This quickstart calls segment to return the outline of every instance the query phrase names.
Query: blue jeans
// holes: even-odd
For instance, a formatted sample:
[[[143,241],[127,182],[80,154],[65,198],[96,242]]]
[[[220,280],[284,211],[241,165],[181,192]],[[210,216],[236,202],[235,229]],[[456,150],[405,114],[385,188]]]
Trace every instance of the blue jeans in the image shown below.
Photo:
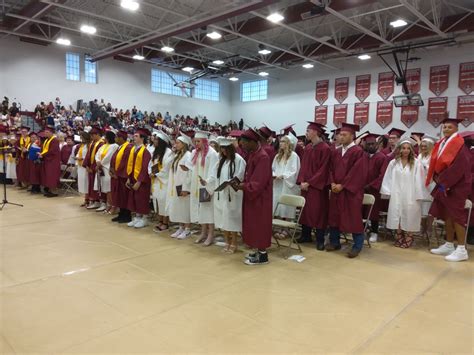
[[[364,235],[361,233],[352,233],[352,235],[354,243],[352,247],[353,250],[357,251],[361,251],[363,246],[364,239]],[[330,244],[334,246],[340,246],[340,231],[336,228],[331,227],[329,232],[329,236]]]

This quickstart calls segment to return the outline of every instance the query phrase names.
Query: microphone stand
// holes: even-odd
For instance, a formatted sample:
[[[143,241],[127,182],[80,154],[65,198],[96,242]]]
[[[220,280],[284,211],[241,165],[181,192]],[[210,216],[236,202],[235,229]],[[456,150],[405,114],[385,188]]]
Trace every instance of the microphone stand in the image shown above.
[[[3,180],[3,199],[1,204],[0,202],[0,212],[5,206],[5,205],[9,204],[21,207],[24,205],[20,204],[14,203],[8,201],[7,198],[6,179],[7,181],[6,174],[6,155],[5,153],[7,149],[7,147],[0,147],[0,154],[2,155],[3,159],[3,171],[5,175],[5,177]]]

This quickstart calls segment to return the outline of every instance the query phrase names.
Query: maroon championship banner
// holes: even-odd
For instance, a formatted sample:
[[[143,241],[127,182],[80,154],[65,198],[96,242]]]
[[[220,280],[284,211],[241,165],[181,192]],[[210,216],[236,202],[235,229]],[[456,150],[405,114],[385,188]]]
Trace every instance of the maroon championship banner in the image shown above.
[[[370,104],[368,103],[355,103],[354,112],[354,121],[353,119],[354,124],[358,124],[360,128],[362,128],[368,123],[369,119],[369,112]]]
[[[457,115],[456,117],[463,120],[461,123],[466,127],[468,127],[474,120],[474,96],[470,95],[466,96],[458,96],[457,111]]]
[[[417,122],[419,115],[419,106],[405,106],[401,108],[401,120],[409,129],[416,122]]]
[[[386,72],[384,73],[379,73],[378,78],[378,93],[381,98],[386,101],[394,92],[394,74],[391,72]]]
[[[406,72],[406,78],[407,86],[409,90],[409,93],[417,93],[420,91],[421,85],[421,71],[420,67],[415,69],[408,69]]]
[[[441,123],[444,118],[446,118],[446,114],[448,106],[448,97],[434,97],[428,99],[427,121],[431,123],[434,127],[438,127]]]
[[[378,101],[377,104],[376,121],[381,127],[385,129],[390,123],[391,125],[393,114],[393,102],[391,101]]]
[[[360,75],[356,77],[355,91],[355,95],[359,100],[360,102],[364,102],[370,94],[371,80],[371,76],[372,75],[369,74],[365,75]]]
[[[349,91],[349,77],[345,77],[343,78],[339,78],[335,79],[335,97],[337,101],[341,104],[347,99]]]
[[[467,95],[471,94],[474,88],[474,62],[468,62],[466,63],[462,63],[460,64],[459,75],[459,81],[458,85],[461,90]]]
[[[434,93],[436,96],[440,96],[449,86],[449,65],[442,65],[440,66],[432,66],[430,69],[430,76],[429,87],[430,91]]]
[[[337,105],[334,105],[333,121],[334,125],[338,128],[341,127],[342,122],[346,122],[347,120],[347,109],[348,105],[346,104],[341,104]]]
[[[314,121],[323,125],[326,125],[327,123],[327,119],[328,107],[326,106],[315,106],[315,110]]]
[[[329,80],[322,80],[316,82],[316,89],[315,98],[317,102],[321,105],[328,99],[329,95]]]

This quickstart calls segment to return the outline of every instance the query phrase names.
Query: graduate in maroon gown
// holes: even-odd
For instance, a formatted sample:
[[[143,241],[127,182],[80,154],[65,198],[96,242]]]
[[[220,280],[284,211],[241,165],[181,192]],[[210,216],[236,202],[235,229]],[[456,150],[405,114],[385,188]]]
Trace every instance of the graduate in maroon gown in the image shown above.
[[[464,136],[466,146],[470,149],[471,163],[471,181],[472,179],[471,188],[471,192],[469,198],[474,204],[474,131],[470,131],[469,133]],[[469,244],[474,245],[474,216],[471,216],[469,226],[468,236],[466,242]]]
[[[405,132],[405,131],[400,129],[394,128],[393,128],[389,130],[388,135],[388,145],[386,148],[382,149],[382,153],[389,157],[391,159],[390,160],[394,158],[394,154],[393,153],[396,148],[399,141],[401,137]]]
[[[432,192],[433,200],[429,214],[445,222],[446,238],[447,242],[435,249],[431,249],[432,254],[445,255],[445,261],[463,261],[468,259],[468,254],[465,245],[465,231],[468,213],[465,207],[465,202],[472,189],[471,164],[471,153],[464,143],[464,139],[458,134],[458,125],[463,119],[446,118],[443,122],[443,138],[435,144],[432,153],[426,181],[426,187],[433,181],[437,184]],[[457,241],[457,248],[453,248],[455,237]]]
[[[247,265],[259,265],[268,263],[268,256],[266,250],[271,245],[273,212],[272,207],[273,202],[272,195],[273,186],[272,173],[272,161],[259,143],[261,137],[254,129],[247,129],[241,136],[243,148],[249,152],[243,183],[233,185],[235,189],[243,190],[242,221],[242,236],[245,243],[256,251],[247,255],[244,261]]]
[[[324,237],[327,226],[328,219],[329,199],[329,175],[331,154],[331,150],[328,144],[323,141],[324,126],[314,122],[309,122],[306,133],[306,138],[310,142],[305,148],[300,170],[297,181],[301,188],[301,194],[306,200],[305,206],[301,214],[300,221],[302,225],[302,232],[298,242],[311,242],[311,233],[313,228],[316,228],[316,248],[319,250],[324,250]]]
[[[29,174],[28,170],[27,147],[30,142],[30,138],[28,134],[30,128],[26,126],[20,126],[20,133],[21,135],[17,141],[16,148],[17,164],[16,168],[17,178],[18,183],[20,187],[26,188],[28,184]]]
[[[368,158],[366,154],[361,147],[354,143],[355,133],[359,130],[359,126],[353,124],[343,123],[339,135],[342,146],[333,151],[331,162],[330,179],[331,189],[329,215],[330,237],[330,242],[326,247],[327,252],[341,249],[340,238],[340,233],[352,233],[354,243],[352,249],[347,255],[350,258],[357,257],[363,247],[364,235],[364,227],[362,219],[362,206],[364,190],[367,180]]]
[[[60,156],[61,154],[61,164],[64,165],[68,165],[68,162],[72,152],[74,145],[74,140],[73,136],[67,136],[65,139],[65,144],[61,147],[61,151]]]
[[[365,187],[365,193],[375,196],[375,202],[373,206],[370,218],[371,228],[370,242],[376,242],[378,237],[379,218],[379,214],[381,210],[383,201],[381,198],[380,191],[381,186],[389,161],[386,155],[379,151],[378,150],[378,144],[377,140],[380,135],[373,134],[369,134],[363,138],[364,144],[364,149],[369,157],[367,177],[367,181]],[[368,216],[368,207],[364,211],[364,216]]]
[[[126,131],[121,130],[117,132],[115,140],[119,147],[115,152],[111,159],[110,171],[111,179],[112,202],[114,207],[120,208],[118,216],[112,218],[112,221],[120,223],[128,223],[132,221],[131,212],[128,208],[128,197],[129,191],[126,186],[126,182],[128,177],[127,172],[127,165],[130,151],[133,146],[130,142],[127,141],[128,135]]]
[[[135,213],[135,217],[127,224],[129,227],[142,228],[147,225],[147,216],[150,212],[151,179],[148,173],[148,166],[151,159],[151,155],[147,148],[147,139],[151,134],[147,129],[141,128],[135,132],[133,137],[134,141],[134,145],[131,149],[127,163],[127,173],[128,177],[126,183],[129,190],[128,203],[128,209]]]
[[[96,209],[100,207],[100,201],[103,201],[105,204],[105,196],[101,196],[98,190],[94,190],[94,183],[97,172],[97,168],[96,161],[95,157],[98,150],[104,143],[101,137],[103,131],[98,127],[93,127],[89,133],[91,137],[91,142],[88,147],[86,155],[83,162],[83,167],[87,169],[88,175],[88,192],[89,204],[86,208],[91,210]]]
[[[274,131],[267,127],[268,126],[264,126],[258,129],[258,133],[260,136],[260,142],[262,149],[267,153],[272,163],[276,153],[276,151],[273,145],[269,143],[276,136]]]
[[[60,181],[61,171],[60,150],[58,138],[54,135],[55,131],[53,127],[46,127],[44,132],[46,139],[43,144],[41,153],[40,153],[39,157],[42,161],[41,174],[41,184],[44,188],[44,196],[49,197],[54,197],[59,196],[54,191],[58,186]]]
[[[234,140],[234,145],[236,153],[240,155],[246,162],[248,157],[248,152],[245,151],[241,146],[241,142],[240,138],[243,132],[244,131],[237,130],[233,130],[229,132],[228,136],[231,137],[236,138],[235,142]]]

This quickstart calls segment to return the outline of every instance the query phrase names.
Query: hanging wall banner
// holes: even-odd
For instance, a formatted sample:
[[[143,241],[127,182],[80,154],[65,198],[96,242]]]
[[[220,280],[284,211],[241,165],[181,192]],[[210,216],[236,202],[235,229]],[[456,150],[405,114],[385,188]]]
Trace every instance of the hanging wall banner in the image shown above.
[[[459,81],[458,85],[461,90],[466,94],[469,95],[474,89],[474,62],[468,62],[466,63],[461,63],[460,65],[459,76]]]
[[[421,85],[421,70],[422,69],[419,68],[415,69],[408,69],[406,72],[406,76],[407,86],[409,90],[409,93],[417,93],[420,91]]]
[[[349,91],[349,77],[345,77],[343,78],[337,78],[335,81],[335,97],[337,101],[341,104],[347,99]]]
[[[446,114],[448,105],[448,97],[435,97],[433,98],[429,98],[428,102],[427,119],[434,127],[438,127],[443,119],[446,118]]]
[[[314,121],[323,125],[326,125],[327,123],[327,119],[328,107],[326,106],[315,106],[315,112]]]
[[[379,73],[378,78],[378,93],[380,97],[384,100],[387,100],[394,92],[394,74],[391,72],[387,72],[383,73]]]
[[[474,120],[474,96],[469,95],[467,96],[459,96],[458,99],[457,109],[457,113],[456,117],[463,120],[461,123],[466,127],[470,125]]]
[[[354,124],[358,124],[360,128],[362,128],[368,123],[369,119],[369,112],[370,104],[368,103],[355,103],[354,112],[354,121],[353,119]]]
[[[347,121],[347,109],[348,105],[346,104],[340,104],[338,105],[334,105],[333,121],[334,125],[338,128],[341,127],[341,123]]]
[[[393,115],[393,102],[391,101],[379,101],[377,104],[376,122],[383,128],[385,129],[387,126],[391,124]]]
[[[416,122],[417,122],[419,114],[419,106],[406,106],[401,108],[401,121],[409,128]]]
[[[315,98],[317,102],[321,105],[328,99],[329,87],[329,80],[322,80],[316,82],[316,89]]]
[[[449,65],[442,65],[440,66],[434,66],[430,68],[430,76],[429,87],[430,91],[434,93],[436,96],[440,96],[449,86]]]
[[[360,102],[364,102],[370,94],[371,80],[371,76],[372,75],[369,74],[365,75],[360,75],[356,77],[355,94],[356,97],[358,98]]]

